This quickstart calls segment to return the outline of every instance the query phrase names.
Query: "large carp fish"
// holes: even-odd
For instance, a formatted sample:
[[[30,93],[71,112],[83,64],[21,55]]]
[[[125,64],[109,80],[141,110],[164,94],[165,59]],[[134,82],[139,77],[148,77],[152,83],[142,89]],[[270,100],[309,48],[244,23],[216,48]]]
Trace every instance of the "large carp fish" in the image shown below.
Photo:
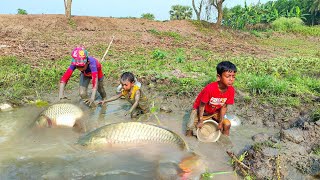
[[[84,114],[82,110],[77,106],[73,104],[69,103],[59,103],[50,106],[42,112],[40,114],[37,120],[35,121],[34,126],[39,127],[73,127],[78,119],[80,119],[83,115]]]
[[[177,146],[181,149],[186,150],[190,150],[187,144],[179,135],[172,131],[155,125],[148,124],[137,122],[123,122],[121,123],[115,123],[106,125],[99,128],[86,134],[79,139],[78,144],[85,146],[112,146],[122,144],[128,145],[129,144],[136,144],[143,143],[141,144],[154,143],[162,143],[172,144]]]

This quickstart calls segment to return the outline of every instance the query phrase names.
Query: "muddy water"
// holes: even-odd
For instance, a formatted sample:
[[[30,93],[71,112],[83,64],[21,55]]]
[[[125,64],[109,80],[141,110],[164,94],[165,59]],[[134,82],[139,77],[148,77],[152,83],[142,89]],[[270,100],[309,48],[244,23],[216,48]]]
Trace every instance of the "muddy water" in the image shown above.
[[[135,146],[131,147],[112,149],[96,150],[88,149],[79,146],[75,143],[82,134],[67,128],[56,128],[34,129],[29,126],[43,109],[32,106],[26,106],[10,112],[0,112],[0,179],[140,179],[180,179],[179,172],[177,165],[186,154],[186,152],[164,145]],[[174,131],[184,137],[192,150],[200,155],[202,164],[192,173],[185,176],[190,179],[198,179],[199,175],[205,171],[212,172],[217,172],[221,171],[230,173],[219,175],[215,175],[214,179],[228,180],[231,179],[240,179],[234,173],[229,161],[229,158],[225,152],[227,148],[237,152],[247,144],[251,142],[251,136],[260,132],[266,132],[270,133],[270,129],[260,129],[249,127],[240,126],[232,128],[230,138],[222,136],[217,143],[199,143],[196,138],[183,136],[184,129],[189,113],[180,111],[169,113],[164,113],[160,112],[156,114],[147,115],[139,120],[153,123],[157,123],[156,115],[160,119],[161,125]],[[87,132],[106,124],[117,122],[121,122],[132,121],[129,117],[124,116],[125,110],[129,109],[130,105],[123,100],[118,100],[108,104],[104,107],[98,107],[95,109],[90,109],[80,102],[72,102],[80,106],[85,111],[86,115],[83,119]]]

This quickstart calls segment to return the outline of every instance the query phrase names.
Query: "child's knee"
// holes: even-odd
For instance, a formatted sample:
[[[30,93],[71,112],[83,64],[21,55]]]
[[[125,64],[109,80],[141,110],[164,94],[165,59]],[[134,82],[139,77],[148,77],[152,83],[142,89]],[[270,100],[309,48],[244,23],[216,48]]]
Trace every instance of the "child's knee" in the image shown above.
[[[187,123],[187,129],[190,130],[194,129],[196,126],[198,121],[197,110],[195,109],[193,109],[190,114],[189,121]]]
[[[82,99],[84,99],[88,98],[87,92],[87,88],[80,86],[79,90],[79,94]]]
[[[223,125],[224,127],[229,129],[231,127],[231,123],[230,120],[226,119],[223,120]]]
[[[81,92],[80,91],[80,95],[81,99],[87,99],[88,97],[87,93]]]
[[[196,125],[198,122],[198,117],[197,110],[195,109],[193,109],[190,114],[190,118],[189,121]]]

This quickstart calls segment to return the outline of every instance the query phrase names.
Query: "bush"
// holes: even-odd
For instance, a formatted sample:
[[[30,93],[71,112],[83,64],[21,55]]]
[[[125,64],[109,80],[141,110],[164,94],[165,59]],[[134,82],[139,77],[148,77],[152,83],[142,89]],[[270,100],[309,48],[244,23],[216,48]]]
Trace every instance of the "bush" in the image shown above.
[[[315,26],[311,27],[307,26],[297,26],[293,28],[292,31],[293,32],[305,35],[318,36],[320,36],[320,26]]]
[[[23,15],[27,15],[28,14],[26,10],[22,9],[17,9],[17,14]]]
[[[142,14],[141,17],[141,18],[150,20],[154,20],[155,18],[155,16],[153,14],[149,13],[144,13],[146,14]]]
[[[166,56],[165,52],[162,51],[158,49],[155,49],[152,53],[152,58],[157,60],[164,59]]]
[[[300,18],[288,18],[282,17],[272,22],[272,28],[276,31],[290,32],[297,33],[305,35],[318,36],[320,36],[320,27],[318,26],[308,27],[310,26],[305,26]]]
[[[293,17],[295,18],[289,18],[281,17],[272,22],[272,28],[277,31],[282,31],[287,32],[291,31],[292,32],[294,28],[298,28],[303,26],[303,21],[299,18]]]

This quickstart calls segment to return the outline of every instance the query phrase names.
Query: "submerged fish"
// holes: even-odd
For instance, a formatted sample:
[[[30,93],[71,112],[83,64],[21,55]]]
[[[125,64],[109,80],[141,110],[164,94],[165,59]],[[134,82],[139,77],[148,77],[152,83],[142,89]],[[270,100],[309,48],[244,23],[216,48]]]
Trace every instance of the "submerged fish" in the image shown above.
[[[35,126],[38,127],[53,127],[60,126],[73,127],[78,119],[80,119],[83,115],[83,111],[77,106],[73,104],[67,103],[58,103],[60,104],[55,104],[48,107],[47,109],[40,113],[39,117],[35,122]]]
[[[95,146],[100,145],[112,145],[123,144],[148,143],[167,143],[176,145],[180,148],[184,150],[189,150],[188,146],[186,143],[179,135],[172,131],[155,125],[146,124],[138,122],[126,122],[122,123],[115,123],[103,126],[85,135],[79,139],[78,143],[84,146],[88,146],[91,145]]]

